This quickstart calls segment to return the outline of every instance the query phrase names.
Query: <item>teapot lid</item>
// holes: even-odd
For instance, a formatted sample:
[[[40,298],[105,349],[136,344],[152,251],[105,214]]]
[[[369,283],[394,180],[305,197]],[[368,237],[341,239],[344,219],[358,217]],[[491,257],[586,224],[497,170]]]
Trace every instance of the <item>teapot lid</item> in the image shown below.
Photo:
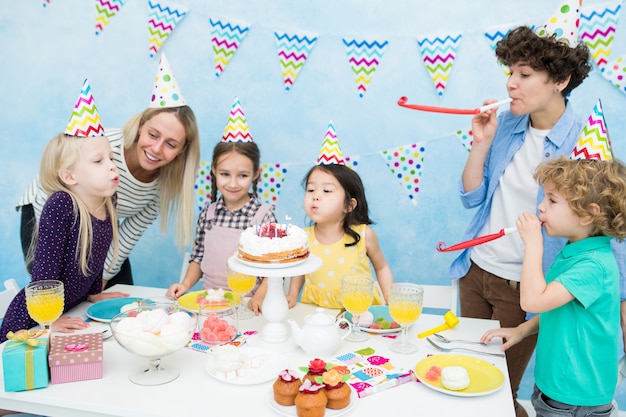
[[[329,314],[325,313],[323,308],[316,308],[316,312],[308,315],[305,318],[305,323],[309,324],[318,325],[328,325],[333,323],[334,321],[333,317]]]

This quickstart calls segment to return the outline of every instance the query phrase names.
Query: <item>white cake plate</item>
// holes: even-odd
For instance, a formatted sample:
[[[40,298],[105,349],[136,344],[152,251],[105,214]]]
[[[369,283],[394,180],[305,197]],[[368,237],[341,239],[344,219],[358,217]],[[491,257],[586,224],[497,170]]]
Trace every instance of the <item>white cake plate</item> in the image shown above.
[[[285,296],[283,284],[283,278],[307,274],[318,270],[322,265],[322,259],[315,255],[311,254],[304,262],[291,266],[286,266],[282,265],[272,268],[265,265],[258,267],[252,266],[248,263],[244,264],[234,255],[228,259],[228,266],[235,271],[244,274],[267,278],[268,282],[268,286],[266,295],[262,305],[262,314],[267,322],[262,330],[262,338],[265,343],[273,345],[280,344],[284,344],[288,342],[289,335],[287,327],[284,322],[287,316],[289,307]],[[292,348],[296,349],[295,341],[291,340]],[[289,350],[289,345],[284,348]]]

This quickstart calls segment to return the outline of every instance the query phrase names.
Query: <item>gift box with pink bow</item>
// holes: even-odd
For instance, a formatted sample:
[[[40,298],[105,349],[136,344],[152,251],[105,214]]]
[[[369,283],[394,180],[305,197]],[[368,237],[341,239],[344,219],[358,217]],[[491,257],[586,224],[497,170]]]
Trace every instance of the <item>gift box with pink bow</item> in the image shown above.
[[[48,359],[50,369],[51,383],[55,384],[102,378],[103,364],[102,366],[103,356],[102,333],[93,333],[91,334],[76,334],[53,337],[50,344],[50,351]]]

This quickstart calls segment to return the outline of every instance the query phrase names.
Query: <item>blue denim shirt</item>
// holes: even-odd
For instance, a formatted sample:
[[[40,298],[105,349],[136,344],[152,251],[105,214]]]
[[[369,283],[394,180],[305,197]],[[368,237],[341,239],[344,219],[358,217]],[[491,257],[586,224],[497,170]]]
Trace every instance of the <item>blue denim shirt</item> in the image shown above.
[[[464,191],[462,181],[459,181],[459,189],[462,203],[464,207],[469,209],[478,208],[464,236],[461,241],[475,238],[482,229],[490,213],[494,192],[506,168],[512,160],[515,154],[522,146],[530,121],[529,115],[517,116],[507,111],[498,116],[498,127],[484,165],[484,177],[480,186],[469,192]],[[573,111],[569,102],[563,114],[548,134],[544,146],[543,161],[563,155],[569,156],[575,145],[584,123]],[[566,239],[548,236],[544,233],[544,245],[543,270],[545,275],[557,254],[566,243]],[[611,243],[620,271],[622,300],[626,299],[626,244],[618,244],[614,238]],[[461,279],[469,271],[471,247],[462,251],[452,263],[450,269],[450,279]],[[537,207],[544,197],[543,189],[539,187],[536,202]],[[509,227],[513,225],[502,225],[502,227]]]

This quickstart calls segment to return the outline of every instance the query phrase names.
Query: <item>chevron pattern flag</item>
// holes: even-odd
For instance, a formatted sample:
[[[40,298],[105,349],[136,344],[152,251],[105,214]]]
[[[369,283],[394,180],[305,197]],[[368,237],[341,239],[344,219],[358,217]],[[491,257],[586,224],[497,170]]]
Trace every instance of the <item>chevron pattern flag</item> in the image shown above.
[[[89,137],[104,136],[104,131],[91,89],[88,79],[84,79],[83,85],[64,133],[71,136],[82,137]]]
[[[289,33],[276,31],[274,34],[276,41],[278,56],[286,92],[289,91],[316,43],[318,38],[316,33],[306,32]]]
[[[238,97],[235,97],[234,102],[232,105],[227,123],[223,132],[222,141],[227,142],[252,142],[253,139],[250,133],[246,118],[242,108]]]
[[[196,191],[196,200],[197,204],[198,212],[201,212],[205,205],[210,204],[211,198],[211,167],[210,162],[205,161],[201,161],[195,181],[194,188]]]
[[[608,160],[612,159],[612,150],[607,128],[600,99],[598,100],[581,133],[573,150],[570,155],[570,159],[587,159]]]
[[[385,49],[388,45],[388,41],[372,40],[360,40],[343,38],[342,41],[345,46],[347,55],[351,69],[355,76],[355,80],[357,84],[357,89],[361,98],[362,98],[372,80],[373,76],[379,65]]]
[[[492,28],[485,32],[484,35],[490,48],[495,56],[495,52],[497,45],[497,43],[508,35],[512,29],[510,26],[501,26]],[[498,61],[496,56],[496,61],[502,68],[507,78],[509,74],[508,68],[504,66]]]
[[[621,8],[621,0],[608,4],[598,5],[585,8],[581,11],[581,17],[579,30],[581,39],[587,46],[591,52],[595,62],[602,72],[608,61],[612,46]]]
[[[281,164],[262,164],[261,169],[260,182],[259,180],[257,191],[259,197],[262,203],[276,206],[283,182],[287,173],[287,167]]]
[[[442,96],[451,73],[453,66],[462,37],[462,33],[456,33],[447,35],[435,35],[418,38],[418,43],[423,61],[430,76],[434,84],[438,95]]]
[[[148,28],[149,32],[149,49],[151,58],[155,57],[161,47],[175,28],[182,20],[186,15],[188,8],[180,4],[165,1],[149,0]]]
[[[605,78],[617,87],[622,93],[626,94],[626,55],[624,55],[611,62],[606,65],[602,74]]]
[[[248,23],[241,21],[226,21],[210,18],[209,22],[211,26],[211,40],[214,54],[215,74],[218,78],[229,63],[248,33],[250,26]]]
[[[330,120],[317,161],[317,165],[329,165],[334,164],[345,165],[345,161],[339,143],[333,123]]]
[[[113,18],[124,4],[124,0],[95,0],[96,16],[96,29],[95,34],[98,35],[101,33],[104,27],[108,25],[111,18]]]
[[[417,205],[419,188],[419,178],[422,174],[422,166],[424,159],[425,148],[424,144],[416,144],[408,145],[382,151],[381,155],[390,169],[392,173],[408,194],[409,198],[414,205]]]

